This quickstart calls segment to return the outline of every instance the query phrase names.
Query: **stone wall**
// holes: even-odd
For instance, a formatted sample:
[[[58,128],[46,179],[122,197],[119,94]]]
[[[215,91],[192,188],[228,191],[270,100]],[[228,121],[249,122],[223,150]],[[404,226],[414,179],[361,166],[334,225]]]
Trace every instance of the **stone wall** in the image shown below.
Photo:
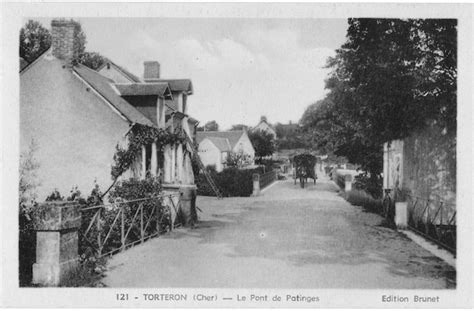
[[[456,138],[454,134],[447,133],[435,126],[434,126],[418,132],[405,139],[403,157],[404,158],[403,169],[404,174],[402,184],[403,189],[411,192],[415,195],[449,203],[455,204],[456,198]]]
[[[441,201],[444,207],[437,218],[437,222],[444,222],[452,216],[455,211],[456,197],[456,138],[455,133],[449,133],[436,125],[432,125],[414,133],[402,141],[392,141],[389,148],[385,143],[384,168],[384,188],[397,188],[411,195],[407,200],[418,200],[417,207],[429,205],[429,213],[438,211]]]

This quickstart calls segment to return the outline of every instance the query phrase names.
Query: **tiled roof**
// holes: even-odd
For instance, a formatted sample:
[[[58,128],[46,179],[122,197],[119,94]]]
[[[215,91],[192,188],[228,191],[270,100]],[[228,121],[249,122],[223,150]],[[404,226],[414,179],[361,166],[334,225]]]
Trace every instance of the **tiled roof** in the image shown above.
[[[189,94],[193,94],[193,88],[191,80],[187,79],[152,79],[147,81],[149,83],[168,83],[172,91],[182,92],[186,92]],[[98,72],[107,65],[107,63],[113,66],[134,82],[139,83],[143,82],[139,78],[124,68],[116,64],[110,60],[107,60],[102,66],[97,69]]]
[[[134,82],[138,83],[141,82],[139,78],[135,75],[130,72],[124,68],[118,65],[111,61],[112,60],[107,59],[105,63],[100,67],[96,70],[99,71],[109,63],[110,65],[114,66],[117,70],[121,72],[128,78]]]
[[[208,138],[214,137],[215,138],[223,138],[228,140],[232,149],[233,149],[241,137],[244,133],[244,131],[201,131],[196,133],[196,138],[198,145],[203,139]]]
[[[185,92],[189,93],[187,94],[192,94],[193,92],[193,88],[191,80],[187,79],[154,79],[152,80],[147,80],[151,83],[157,83],[162,82],[168,83],[172,91]]]
[[[222,152],[230,152],[232,149],[229,141],[227,138],[213,137],[206,137]]]
[[[116,83],[115,86],[119,92],[121,96],[137,96],[156,95],[170,99],[172,98],[171,91],[167,83],[136,83],[124,84],[120,83],[120,84]]]
[[[103,97],[132,123],[137,123],[150,126],[154,126],[153,122],[147,118],[135,108],[122,98],[116,93],[112,86],[113,81],[103,76],[97,72],[83,65],[80,64],[74,67],[74,71],[83,79],[89,84]]]

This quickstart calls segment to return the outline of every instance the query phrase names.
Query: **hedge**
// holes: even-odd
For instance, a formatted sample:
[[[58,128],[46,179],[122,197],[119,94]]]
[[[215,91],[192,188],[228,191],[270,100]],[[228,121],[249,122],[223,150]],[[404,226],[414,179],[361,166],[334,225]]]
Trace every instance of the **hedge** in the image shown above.
[[[344,193],[344,198],[352,205],[356,206],[360,206],[364,208],[368,211],[375,213],[382,213],[383,209],[382,204],[382,199],[375,199],[369,194],[363,190],[355,189]]]
[[[248,169],[228,168],[224,169],[223,171],[218,173],[213,169],[208,168],[208,171],[223,194],[224,196],[229,197],[234,196],[247,197],[251,195],[253,191],[253,184],[252,175],[256,173],[261,174],[263,173],[263,168]],[[209,196],[215,196],[215,194],[209,185],[204,174],[200,173],[196,178],[197,192],[198,195]]]

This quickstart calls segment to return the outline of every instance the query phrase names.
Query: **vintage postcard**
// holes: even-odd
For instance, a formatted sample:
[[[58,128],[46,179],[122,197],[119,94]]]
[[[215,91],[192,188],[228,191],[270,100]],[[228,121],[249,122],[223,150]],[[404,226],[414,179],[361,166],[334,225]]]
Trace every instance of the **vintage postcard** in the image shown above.
[[[1,77],[2,157],[2,306],[15,307],[244,308],[472,308],[472,100],[472,5],[463,4],[178,3],[2,3]]]

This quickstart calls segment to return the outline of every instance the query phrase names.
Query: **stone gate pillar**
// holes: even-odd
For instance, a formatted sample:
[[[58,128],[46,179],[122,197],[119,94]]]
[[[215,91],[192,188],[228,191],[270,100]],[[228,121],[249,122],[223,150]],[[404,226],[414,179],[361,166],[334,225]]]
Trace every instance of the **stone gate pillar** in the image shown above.
[[[33,283],[48,286],[58,286],[73,271],[78,267],[78,233],[81,223],[81,216],[80,205],[76,202],[53,201],[40,204],[35,210],[33,216],[33,227],[36,232],[36,262],[33,266]]]
[[[194,185],[183,185],[179,187],[181,199],[180,200],[179,211],[181,222],[184,227],[193,226],[197,222],[196,201],[196,197],[197,187]]]
[[[345,192],[351,191],[352,189],[352,175],[348,174],[346,174],[344,178],[345,180]]]
[[[258,174],[254,174],[252,175],[253,183],[253,191],[252,196],[258,196],[260,193],[260,175]]]

